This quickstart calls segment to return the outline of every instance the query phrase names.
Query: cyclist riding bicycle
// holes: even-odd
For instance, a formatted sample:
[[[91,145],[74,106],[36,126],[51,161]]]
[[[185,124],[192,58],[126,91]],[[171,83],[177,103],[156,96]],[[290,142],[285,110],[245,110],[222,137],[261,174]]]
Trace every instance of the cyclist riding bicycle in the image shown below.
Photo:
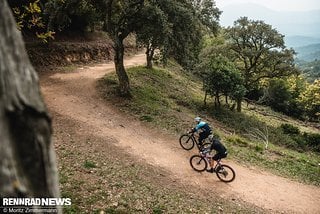
[[[203,142],[212,132],[212,131],[210,127],[207,122],[202,121],[202,119],[200,117],[196,117],[195,120],[197,124],[196,127],[191,130],[191,132],[196,132],[200,130],[202,131],[199,134],[199,139],[198,139],[200,146],[201,146]]]
[[[216,152],[216,154],[212,157],[212,161],[210,163],[210,167],[212,167],[208,170],[207,171],[212,173],[215,172],[213,167],[214,167],[215,160],[216,161],[220,159],[224,159],[223,158],[227,157],[227,150],[225,146],[217,139],[213,139],[210,148],[203,151],[204,154],[209,153],[213,150],[217,151]]]

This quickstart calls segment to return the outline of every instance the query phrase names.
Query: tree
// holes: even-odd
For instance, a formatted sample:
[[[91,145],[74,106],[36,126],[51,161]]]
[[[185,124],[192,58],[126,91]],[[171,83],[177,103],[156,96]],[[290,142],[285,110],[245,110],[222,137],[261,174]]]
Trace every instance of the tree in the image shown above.
[[[22,1],[16,0],[11,0],[8,2],[12,10],[19,30],[20,30],[24,33],[28,33],[32,32],[32,34],[35,34],[37,38],[41,39],[44,42],[48,42],[49,39],[53,39],[54,32],[47,29],[46,24],[47,26],[47,24],[44,19],[44,12],[43,12],[45,7],[44,5],[46,1],[42,0],[29,0],[21,2]]]
[[[228,38],[229,46],[233,54],[233,58],[232,61],[235,61],[238,68],[243,73],[245,87],[249,91],[253,89],[262,80],[276,77],[278,78],[288,76],[297,73],[294,64],[294,59],[293,57],[295,53],[292,49],[286,49],[284,43],[283,37],[277,30],[273,29],[271,25],[266,24],[262,21],[257,21],[249,20],[245,17],[243,17],[234,22],[234,27],[230,27],[226,30]]]
[[[131,33],[137,33],[139,41],[143,43],[147,49],[147,57],[148,67],[152,66],[151,61],[155,49],[160,48],[164,59],[169,55],[173,56],[177,61],[185,67],[187,67],[193,64],[198,55],[202,38],[202,25],[197,12],[193,6],[192,1],[188,0],[172,1],[168,0],[158,1],[151,0],[147,1],[141,0],[132,0],[128,1],[118,0],[108,0],[105,5],[106,11],[105,28],[114,43],[115,56],[114,60],[119,81],[120,94],[126,96],[130,96],[130,88],[129,79],[123,65],[123,59],[124,51],[123,40]],[[202,20],[210,21],[212,29],[215,20],[209,19],[216,16],[212,16]]]
[[[163,53],[165,60],[168,56],[172,56],[182,66],[187,69],[192,69],[197,62],[201,47],[204,35],[209,32],[216,33],[219,26],[218,23],[220,12],[215,6],[214,1],[185,0],[175,1],[166,0],[168,1],[158,1],[158,4],[162,11],[164,11],[167,16],[173,32],[169,34],[167,45],[163,48]]]
[[[289,88],[288,84],[285,80],[281,79],[273,79],[269,81],[269,85],[267,89],[264,97],[265,103],[275,110],[278,111],[288,114],[289,113],[290,105],[293,99],[289,90]]]
[[[313,84],[309,84],[304,92],[300,95],[299,100],[299,101],[304,107],[304,109],[306,113],[310,120],[319,121],[320,117],[320,80],[315,80]]]
[[[286,80],[288,84],[290,93],[292,98],[289,102],[289,111],[287,114],[290,116],[297,118],[302,119],[304,115],[304,108],[299,101],[299,97],[306,89],[306,85],[307,83],[305,78],[301,75],[294,75],[292,76],[286,79]]]
[[[41,97],[39,89],[38,78],[35,71],[29,62],[27,54],[22,41],[21,35],[17,30],[15,21],[6,1],[0,1],[0,134],[1,138],[0,149],[0,197],[59,197],[57,175],[57,171],[53,147],[51,140],[51,120]]]
[[[158,49],[164,60],[168,54],[171,55],[180,63],[185,67],[189,67],[196,58],[199,51],[199,45],[201,44],[203,32],[210,33],[216,33],[219,25],[218,22],[220,11],[215,6],[214,1],[208,0],[182,1],[178,1],[162,0],[164,1],[148,0],[143,10],[141,20],[144,26],[141,30],[137,32],[138,40],[146,47],[147,61],[147,68],[152,66],[151,62],[155,50]]]
[[[139,14],[144,6],[144,0],[106,0],[106,8],[105,29],[108,33],[113,42],[113,48],[115,52],[114,60],[116,72],[119,82],[119,89],[120,95],[125,96],[130,96],[130,88],[129,79],[124,66],[124,39],[131,33],[135,32],[141,26],[137,25],[141,23],[139,23],[136,17],[139,17]]]
[[[219,27],[219,23],[218,23],[221,13],[221,12],[216,6],[215,1],[211,0],[192,0],[193,7],[195,8],[196,15],[200,22],[201,22],[202,26],[204,29],[204,31],[210,34],[216,34],[218,31]]]
[[[48,23],[47,26],[48,30],[56,31],[61,32],[61,31],[66,32],[76,32],[81,33],[87,31],[88,29],[93,30],[95,25],[101,17],[101,13],[99,10],[101,4],[102,3],[94,0],[70,0],[66,1],[58,0],[48,0],[45,5],[44,14],[46,17]]]
[[[138,42],[142,44],[146,49],[146,54],[147,68],[152,68],[152,62],[154,55],[156,49],[163,50],[168,43],[168,38],[173,31],[172,26],[169,22],[167,14],[160,8],[157,1],[148,1],[145,6],[142,10],[140,20],[144,27],[137,30],[136,35],[137,33],[137,38]]]
[[[204,43],[204,47],[200,55],[201,62],[198,68],[198,72],[206,82],[207,75],[205,74],[212,69],[216,69],[211,75],[212,80],[208,80],[212,86],[209,86],[215,88],[215,82],[221,81],[215,77],[214,73],[218,73],[223,71],[224,80],[222,82],[226,81],[225,90],[223,94],[226,96],[226,102],[228,102],[228,96],[237,102],[237,111],[241,111],[241,103],[246,92],[246,90],[243,84],[243,78],[240,72],[236,67],[230,60],[228,48],[225,41],[224,32],[220,31],[219,35],[213,36],[205,37]]]
[[[207,56],[209,58],[204,58],[203,62],[201,63],[199,67],[202,72],[205,93],[215,97],[215,104],[220,105],[220,98],[223,94],[226,98],[230,96],[232,98],[237,101],[237,110],[241,112],[241,101],[246,91],[243,85],[243,79],[240,73],[230,61],[226,58],[221,56],[214,58]]]

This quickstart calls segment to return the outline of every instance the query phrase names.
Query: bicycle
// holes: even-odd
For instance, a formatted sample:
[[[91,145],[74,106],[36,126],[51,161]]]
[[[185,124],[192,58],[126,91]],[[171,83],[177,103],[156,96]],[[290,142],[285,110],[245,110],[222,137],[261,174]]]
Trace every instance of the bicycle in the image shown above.
[[[193,155],[190,159],[190,164],[193,169],[198,172],[201,172],[206,171],[212,160],[213,155],[211,155],[208,153],[201,152],[197,155]],[[229,166],[225,164],[221,164],[221,159],[220,159],[218,160],[217,160],[215,165],[214,167],[214,171],[219,179],[224,182],[232,182],[235,178],[236,175],[234,170]]]
[[[212,143],[204,142],[206,141],[205,139],[203,143],[201,146],[200,144],[194,135],[194,132],[187,132],[187,133],[180,136],[179,141],[180,144],[183,149],[187,150],[191,150],[196,144],[200,152],[201,151],[204,149],[208,148],[211,144]],[[210,135],[209,136],[207,139],[209,138],[210,139],[214,136]]]

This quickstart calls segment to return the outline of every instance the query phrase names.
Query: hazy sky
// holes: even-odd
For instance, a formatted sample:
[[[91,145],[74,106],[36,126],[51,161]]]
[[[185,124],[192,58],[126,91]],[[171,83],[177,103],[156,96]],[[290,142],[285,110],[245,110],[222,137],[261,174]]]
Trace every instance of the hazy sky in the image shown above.
[[[226,6],[231,4],[244,3],[253,3],[257,4],[262,5],[271,9],[281,11],[295,11],[320,9],[320,0],[215,0],[216,4],[220,9]]]

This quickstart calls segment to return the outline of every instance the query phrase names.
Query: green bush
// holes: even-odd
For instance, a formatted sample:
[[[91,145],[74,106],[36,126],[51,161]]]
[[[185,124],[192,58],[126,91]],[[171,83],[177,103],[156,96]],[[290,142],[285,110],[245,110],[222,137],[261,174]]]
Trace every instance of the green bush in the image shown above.
[[[152,122],[154,120],[152,116],[148,115],[142,115],[141,117],[140,115],[140,120],[143,121]]]
[[[320,152],[320,134],[310,133],[305,133],[307,132],[301,133],[299,129],[299,128],[294,126],[290,124],[282,124],[280,127],[282,132],[288,136],[291,140],[289,140],[285,141],[290,143],[285,145],[289,146],[287,147],[293,148],[299,151],[305,151],[309,150],[313,151]]]
[[[320,152],[320,134],[310,133],[303,133],[303,135],[302,135],[305,140],[306,143],[308,147],[310,147],[315,151]]]
[[[254,149],[256,152],[263,153],[264,149],[265,148],[261,145],[256,145],[255,144]]]
[[[299,135],[300,133],[300,132],[299,128],[290,124],[281,124],[280,127],[282,130],[284,134],[288,134]]]
[[[307,143],[305,139],[302,135],[295,135],[290,137],[292,138],[294,142],[294,147],[292,148],[294,148],[298,151],[302,152],[307,150]]]
[[[273,79],[269,81],[269,86],[267,89],[267,99],[266,103],[273,109],[276,111],[282,112],[284,113],[288,113],[289,106],[290,102],[292,99],[292,97],[290,93],[289,87],[286,81],[281,79]]]
[[[237,145],[241,147],[248,147],[249,145],[248,141],[243,138],[241,138],[237,136],[228,136],[226,139],[226,141],[235,145]]]
[[[90,161],[86,160],[83,165],[86,169],[95,168],[97,167],[95,163]]]

